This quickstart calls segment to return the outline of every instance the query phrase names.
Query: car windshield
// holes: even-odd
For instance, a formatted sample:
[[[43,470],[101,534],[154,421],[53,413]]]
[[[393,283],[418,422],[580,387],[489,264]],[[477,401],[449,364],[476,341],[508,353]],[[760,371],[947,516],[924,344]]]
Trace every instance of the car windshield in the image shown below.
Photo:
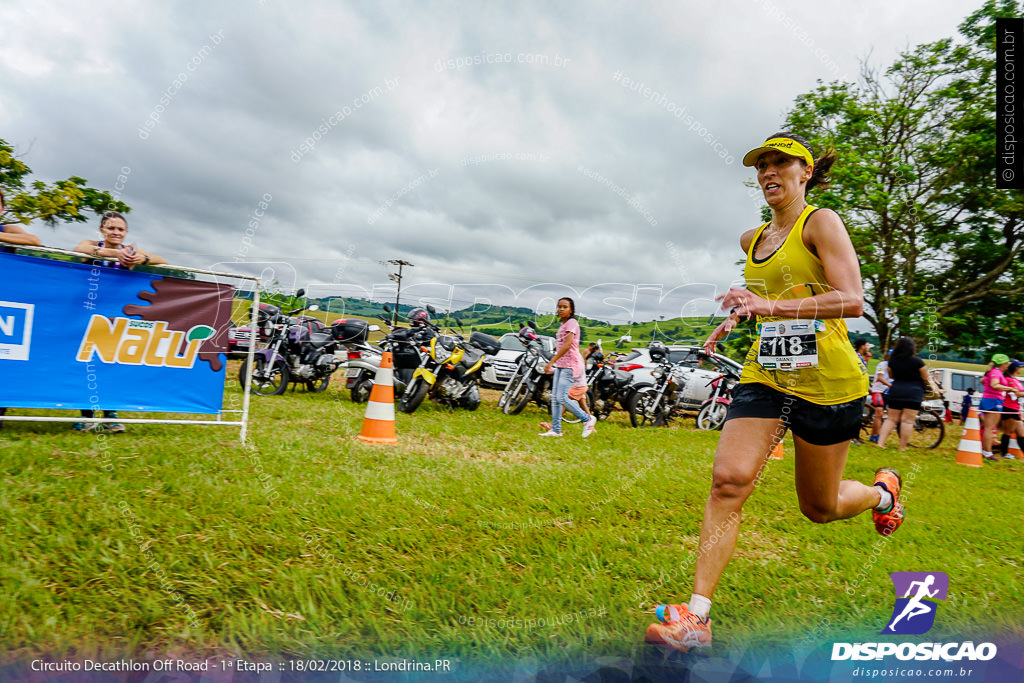
[[[669,360],[674,363],[682,363],[689,367],[699,367],[699,359],[695,351],[690,349],[683,350],[669,350]]]
[[[521,351],[525,350],[525,346],[520,342],[516,334],[508,333],[510,334],[503,335],[500,340],[500,346],[501,350],[506,350]]]

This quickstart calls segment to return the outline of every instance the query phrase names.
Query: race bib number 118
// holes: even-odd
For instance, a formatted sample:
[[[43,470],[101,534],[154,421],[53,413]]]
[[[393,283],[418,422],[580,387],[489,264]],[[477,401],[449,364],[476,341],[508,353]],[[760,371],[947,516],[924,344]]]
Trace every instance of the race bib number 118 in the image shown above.
[[[761,323],[759,329],[757,361],[766,369],[787,370],[795,370],[818,366],[818,333],[824,331],[824,322],[817,320],[784,320]]]

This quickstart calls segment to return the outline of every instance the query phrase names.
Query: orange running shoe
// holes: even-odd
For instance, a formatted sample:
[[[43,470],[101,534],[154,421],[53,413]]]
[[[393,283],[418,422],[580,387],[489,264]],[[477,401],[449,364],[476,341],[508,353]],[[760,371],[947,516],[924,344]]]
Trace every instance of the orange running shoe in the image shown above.
[[[692,648],[707,649],[711,647],[712,634],[709,619],[703,619],[689,612],[686,604],[676,605],[658,606],[671,608],[670,613],[674,611],[679,618],[662,623],[655,623],[648,626],[645,633],[645,642],[658,645],[663,645],[682,652],[689,652]],[[658,618],[664,621],[664,610],[658,609]]]
[[[874,485],[883,488],[893,496],[893,503],[889,510],[883,513],[873,508],[872,515],[876,531],[883,536],[889,536],[902,524],[904,516],[904,507],[899,498],[902,481],[899,473],[890,468],[879,468],[875,474]]]

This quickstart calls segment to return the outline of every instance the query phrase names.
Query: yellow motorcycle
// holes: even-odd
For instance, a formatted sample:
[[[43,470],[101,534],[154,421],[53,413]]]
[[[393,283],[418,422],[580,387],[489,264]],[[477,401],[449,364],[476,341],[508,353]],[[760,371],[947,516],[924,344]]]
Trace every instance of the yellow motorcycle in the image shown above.
[[[447,335],[437,334],[425,345],[421,347],[423,362],[415,371],[398,405],[400,411],[409,414],[413,413],[428,396],[435,402],[454,408],[458,407],[475,411],[480,404],[479,380],[483,366],[490,363],[489,357],[500,352],[500,342],[493,337],[479,332],[473,332],[468,341],[458,334]]]

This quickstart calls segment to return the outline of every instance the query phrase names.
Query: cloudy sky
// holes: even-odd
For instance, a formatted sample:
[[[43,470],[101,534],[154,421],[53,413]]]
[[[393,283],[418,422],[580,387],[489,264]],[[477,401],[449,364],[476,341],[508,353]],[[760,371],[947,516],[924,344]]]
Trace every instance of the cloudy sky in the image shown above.
[[[817,80],[855,80],[862,60],[885,66],[906,47],[949,36],[976,4],[868,0],[860,3],[748,0],[721,2],[289,2],[283,1],[150,3],[17,0],[0,6],[0,134],[43,181],[80,175],[131,205],[130,239],[180,265],[252,273],[322,295],[385,294],[392,284],[382,260],[405,259],[402,302],[428,300],[460,308],[479,300],[550,308],[549,296],[576,291],[581,313],[616,323],[708,311],[706,296],[740,276],[738,234],[759,222],[760,197],[743,184],[754,177],[739,159],[776,129],[796,96],[813,88]],[[96,235],[95,224],[32,228],[49,245],[67,248]]]

